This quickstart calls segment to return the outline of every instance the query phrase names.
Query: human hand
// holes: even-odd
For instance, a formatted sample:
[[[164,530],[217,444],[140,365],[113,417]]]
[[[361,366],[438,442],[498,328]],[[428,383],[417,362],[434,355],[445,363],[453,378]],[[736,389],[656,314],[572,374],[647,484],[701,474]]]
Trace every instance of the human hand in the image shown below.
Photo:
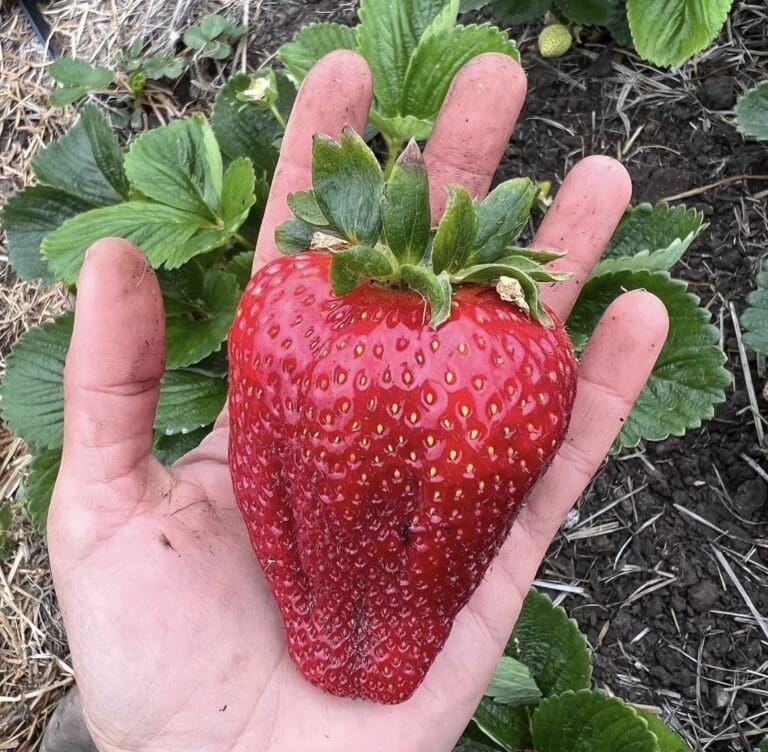
[[[568,436],[550,470],[538,484],[481,586],[457,619],[448,642],[412,699],[393,707],[329,696],[306,681],[290,660],[278,611],[259,567],[234,500],[227,461],[228,419],[225,412],[201,445],[168,469],[151,457],[152,426],[164,364],[164,317],[158,283],[142,254],[126,242],[113,239],[97,243],[88,254],[80,277],[74,333],[65,371],[65,437],[63,458],[48,521],[51,562],[88,725],[101,750],[185,750],[269,752],[326,751],[448,752],[468,722],[492,674],[537,569],[562,520],[601,463],[649,373],[666,336],[666,310],[656,298],[644,292],[629,292],[609,306],[581,360],[578,393]],[[526,82],[521,68],[506,56],[484,54],[458,74],[424,155],[430,174],[434,216],[440,216],[447,182],[460,182],[480,197],[486,192],[523,103]],[[287,131],[257,250],[256,266],[276,256],[273,238],[276,225],[289,216],[286,194],[310,186],[311,135],[318,131],[337,136],[346,122],[363,131],[371,99],[370,71],[355,53],[338,52],[322,60],[304,83]],[[574,273],[570,281],[545,291],[546,302],[564,319],[631,198],[625,169],[608,157],[584,159],[568,176],[536,237],[535,245],[569,252],[556,266]]]

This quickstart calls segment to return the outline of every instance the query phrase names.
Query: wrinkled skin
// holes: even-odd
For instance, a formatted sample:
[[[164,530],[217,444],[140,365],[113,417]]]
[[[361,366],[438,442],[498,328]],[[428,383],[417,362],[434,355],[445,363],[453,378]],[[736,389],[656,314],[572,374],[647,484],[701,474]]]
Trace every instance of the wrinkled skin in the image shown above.
[[[161,467],[150,455],[152,425],[164,359],[163,311],[156,280],[140,252],[123,241],[109,238],[90,249],[80,280],[74,335],[65,371],[65,447],[48,523],[51,561],[89,728],[100,750],[234,750],[252,752],[422,752],[449,752],[466,725],[490,678],[539,564],[562,519],[599,466],[644,383],[666,336],[666,314],[660,302],[645,292],[626,293],[607,310],[581,360],[578,392],[569,434],[550,470],[538,484],[484,581],[458,617],[446,645],[421,686],[405,704],[386,706],[329,696],[307,682],[289,659],[281,621],[254,555],[234,501],[227,463],[228,418],[225,413],[204,443],[170,468]],[[480,197],[487,190],[525,97],[523,70],[506,56],[486,55],[475,59],[458,75],[426,152],[436,217],[445,203],[444,183],[461,181]],[[305,81],[288,129],[257,252],[257,266],[274,257],[273,227],[288,216],[286,192],[308,187],[311,133],[321,131],[337,137],[346,122],[363,129],[370,102],[372,82],[366,64],[352,52],[340,52],[323,59]],[[565,319],[588,272],[610,237],[630,198],[629,180],[621,165],[600,156],[583,161],[569,174],[536,239],[536,245],[570,251],[557,266],[575,272],[570,282],[545,291],[546,302]]]

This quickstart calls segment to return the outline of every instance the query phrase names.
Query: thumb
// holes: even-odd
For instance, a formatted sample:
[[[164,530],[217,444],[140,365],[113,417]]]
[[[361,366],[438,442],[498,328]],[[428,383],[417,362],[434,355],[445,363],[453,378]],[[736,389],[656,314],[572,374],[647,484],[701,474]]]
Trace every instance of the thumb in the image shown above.
[[[119,497],[122,503],[139,501],[135,485],[151,464],[152,432],[165,356],[164,310],[157,279],[143,254],[131,244],[117,237],[96,242],[88,251],[79,279],[73,334],[64,370],[64,443],[61,468],[57,486],[76,487],[77,493],[65,492],[66,504],[87,504]],[[126,485],[134,488],[115,488],[114,494],[105,494],[106,487]]]

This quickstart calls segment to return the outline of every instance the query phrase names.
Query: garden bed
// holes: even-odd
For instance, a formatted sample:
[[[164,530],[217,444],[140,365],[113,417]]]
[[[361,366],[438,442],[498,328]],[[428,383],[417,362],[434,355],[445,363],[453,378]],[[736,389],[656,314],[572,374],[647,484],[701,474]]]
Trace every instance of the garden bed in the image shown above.
[[[766,75],[768,14],[758,3],[738,3],[726,29],[713,47],[674,73],[663,72],[640,62],[634,55],[594,39],[553,63],[539,59],[533,27],[514,28],[529,77],[529,98],[497,178],[523,174],[558,185],[569,167],[585,155],[600,153],[619,157],[635,179],[635,201],[671,199],[687,193],[686,203],[702,210],[711,226],[675,270],[703,300],[720,329],[735,380],[713,421],[688,435],[625,453],[608,461],[554,545],[539,575],[541,586],[558,598],[585,630],[594,649],[596,684],[629,700],[661,708],[694,749],[752,750],[768,725],[768,637],[749,608],[768,616],[768,486],[749,462],[764,466],[730,309],[740,312],[768,243],[768,148],[737,134],[730,113],[738,93]],[[12,666],[7,676],[0,673],[0,737],[19,749],[36,749],[45,719],[71,677],[42,544],[34,532],[19,519],[16,534],[22,545],[3,562],[0,584],[0,664]],[[0,101],[7,101],[0,133],[0,199],[26,182],[30,154],[69,124],[71,112],[46,108],[45,93],[52,85],[41,72],[42,58],[20,14],[13,7],[2,22],[3,57],[0,63]],[[205,2],[122,3],[119,19],[96,3],[52,3],[49,16],[65,45],[103,62],[113,57],[139,31],[162,44],[164,30],[205,11]],[[354,21],[354,2],[251,2],[246,53],[251,67],[265,60],[302,25],[313,20]],[[0,323],[0,360],[24,329],[66,305],[62,293],[17,283],[0,254],[0,280],[4,321]],[[25,449],[0,428],[0,494],[13,495],[27,463]],[[204,106],[205,92],[188,87],[168,96],[154,114],[159,119]],[[746,361],[759,393],[765,380],[761,364],[750,354]],[[232,2],[227,11],[240,21],[244,4]]]

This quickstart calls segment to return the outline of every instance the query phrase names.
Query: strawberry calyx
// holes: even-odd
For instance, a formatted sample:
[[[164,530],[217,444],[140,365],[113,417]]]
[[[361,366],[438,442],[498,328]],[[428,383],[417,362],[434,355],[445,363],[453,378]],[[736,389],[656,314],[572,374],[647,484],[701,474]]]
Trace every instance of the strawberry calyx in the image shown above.
[[[312,159],[313,190],[292,193],[287,200],[295,218],[281,224],[276,231],[276,243],[281,252],[291,254],[315,250],[333,253],[330,280],[335,295],[344,295],[365,282],[413,289],[425,298],[431,309],[430,326],[436,329],[450,317],[453,286],[460,284],[494,285],[501,298],[526,310],[533,319],[549,327],[553,324],[540,299],[538,285],[566,280],[571,275],[547,269],[544,265],[565,255],[557,252],[522,247],[515,242],[528,221],[537,192],[534,183],[525,177],[504,181],[482,201],[474,201],[467,189],[459,185],[447,185],[449,199],[438,227],[432,228],[427,170],[419,146],[411,140],[386,181],[378,161],[363,139],[348,126],[337,141],[325,135],[314,136]]]

